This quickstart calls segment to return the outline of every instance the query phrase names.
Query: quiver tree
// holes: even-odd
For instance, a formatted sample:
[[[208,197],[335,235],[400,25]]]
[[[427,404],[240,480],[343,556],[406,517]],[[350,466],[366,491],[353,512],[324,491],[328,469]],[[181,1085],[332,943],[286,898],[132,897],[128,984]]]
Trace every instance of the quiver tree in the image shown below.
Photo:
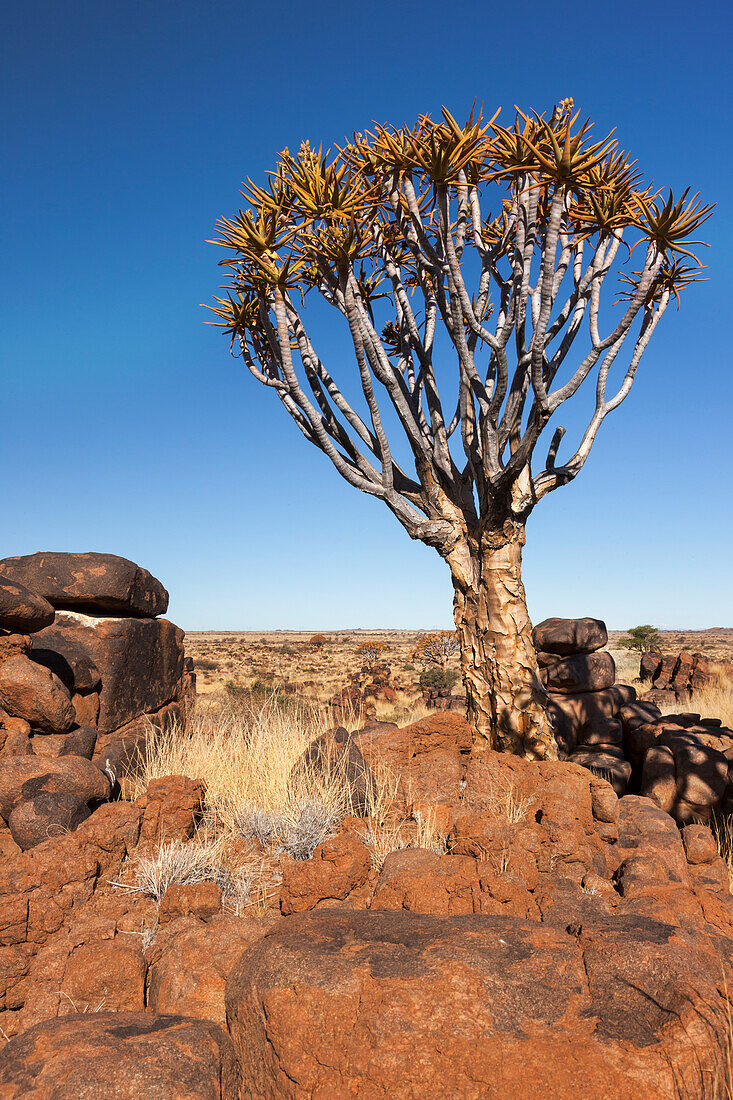
[[[363,665],[367,670],[371,670],[383,660],[389,647],[384,643],[375,640],[365,642],[359,645],[356,652],[358,656],[362,659]]]
[[[549,116],[519,113],[508,128],[472,115],[462,127],[445,108],[438,123],[423,115],[412,127],[375,126],[329,156],[302,144],[297,156],[283,150],[266,186],[244,185],[248,208],[218,225],[231,281],[214,309],[253,376],[276,395],[308,441],[320,448],[350,485],[384,501],[410,535],[434,547],[450,567],[463,673],[475,742],[541,758],[556,751],[536,662],[520,571],[527,518],[540,499],[575,478],[586,461],[602,421],[626,399],[648,342],[672,298],[701,268],[686,242],[712,210],[691,199],[653,194],[612,137],[596,142],[566,100]],[[307,296],[314,291],[339,315],[353,349],[354,371],[321,359]],[[567,445],[557,415],[585,382],[596,391],[592,413],[578,439]]]
[[[451,656],[458,652],[459,646],[457,634],[453,631],[440,631],[426,633],[420,638],[412,653],[412,658],[424,666],[433,665],[444,671]]]

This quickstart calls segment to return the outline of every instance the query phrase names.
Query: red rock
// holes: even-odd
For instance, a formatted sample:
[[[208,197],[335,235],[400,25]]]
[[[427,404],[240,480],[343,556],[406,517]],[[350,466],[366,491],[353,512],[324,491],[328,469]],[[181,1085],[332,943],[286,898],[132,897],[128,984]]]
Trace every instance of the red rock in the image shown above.
[[[32,756],[13,758],[0,763],[0,813],[6,821],[15,805],[43,792],[61,792],[75,795],[84,802],[90,804],[106,801],[110,793],[109,779],[90,761],[82,757],[68,755],[55,759]]]
[[[617,684],[603,691],[574,694],[562,694],[550,693],[548,711],[556,727],[571,747],[570,752],[578,742],[584,728],[589,724],[616,718],[621,708],[635,701],[636,693],[634,688],[626,685]]]
[[[592,771],[596,775],[606,779],[612,786],[618,796],[622,796],[626,793],[632,772],[632,766],[624,757],[620,748],[609,745],[592,746],[588,745],[581,750],[574,752],[569,758],[570,762],[577,764]]]
[[[273,918],[243,918],[218,914],[204,923],[192,916],[181,918],[160,928],[153,945],[147,952],[148,972],[147,1005],[153,1012],[179,1014],[205,1019],[226,1027],[225,986],[230,971],[249,946],[259,941],[273,925]]]
[[[43,1022],[9,1043],[0,1055],[1,1100],[46,1100],[78,1097],[88,1100],[140,1100],[234,1100],[239,1094],[239,1075],[232,1044],[220,1027],[208,1021],[140,1012],[103,1012],[80,1014]]]
[[[161,925],[185,916],[194,916],[206,921],[222,910],[222,890],[214,881],[207,881],[188,885],[174,884],[170,885],[159,905],[158,918]]]
[[[63,611],[58,613],[53,628],[87,653],[99,671],[102,680],[98,729],[104,733],[115,730],[143,714],[156,711],[176,698],[183,672],[183,631],[165,619],[113,618],[100,618]]]
[[[72,831],[83,821],[90,816],[90,810],[86,802],[74,794],[66,792],[41,792],[33,797],[17,803],[8,817],[8,825],[14,840],[24,851],[54,836],[60,836]]]
[[[575,654],[559,660],[540,671],[544,683],[550,693],[573,694],[601,691],[611,688],[615,682],[615,663],[610,653],[606,651],[584,654]]]
[[[325,901],[343,901],[353,891],[365,883],[372,866],[369,849],[355,832],[346,827],[333,837],[326,840],[316,848],[312,860],[286,862],[283,866],[283,879],[281,895],[281,909],[283,914],[297,913],[312,909]]]
[[[673,656],[663,656],[658,670],[652,681],[655,688],[659,690],[668,689],[674,676],[676,664],[676,658]]]
[[[0,619],[0,628],[22,635],[29,634],[50,624],[54,617],[54,609],[47,601],[23,585],[7,576],[0,565]]]
[[[193,835],[203,812],[204,783],[181,776],[168,776],[150,781],[145,794],[137,800],[136,806],[142,813],[142,823],[140,833],[140,844],[150,848],[175,840],[185,840]]]
[[[591,653],[604,647],[608,640],[606,626],[602,621],[591,618],[572,619],[550,618],[536,625],[532,633],[533,643],[536,650],[549,652],[563,656],[584,653]]]
[[[165,613],[168,605],[168,593],[159,581],[146,570],[127,559],[115,555],[99,553],[70,553],[47,552],[3,559],[0,563],[0,572],[6,577],[27,586],[30,590],[42,596],[56,608],[70,609],[95,614],[154,617]]]
[[[661,1100],[696,1080],[699,1065],[720,1062],[719,1040],[700,1023],[715,1007],[723,1019],[719,960],[697,955],[679,931],[642,918],[628,918],[618,930],[604,924],[570,935],[563,929],[501,916],[434,917],[402,912],[329,912],[292,917],[245,953],[227,982],[227,1016],[250,1094],[264,1100],[313,1096],[490,1097],[535,1100],[538,1096]]]
[[[688,863],[695,865],[710,864],[719,858],[719,851],[714,836],[709,828],[700,824],[689,824],[681,830],[682,838]]]
[[[77,724],[83,726],[90,726],[96,728],[98,722],[100,707],[100,700],[99,693],[95,692],[84,694],[76,693],[72,695],[72,702],[75,712]]]
[[[61,988],[62,994],[68,999],[65,1006],[61,1005],[59,1015],[68,1015],[72,1012],[127,1011],[143,1011],[145,1004],[145,988],[146,968],[139,937],[122,935],[110,940],[79,945],[72,950],[65,967]]]
[[[47,669],[34,663],[27,656],[19,655],[9,658],[0,665],[0,702],[6,711],[29,722],[31,726],[48,733],[65,733],[76,719],[70,696],[60,680]]]
[[[31,639],[28,635],[13,633],[7,634],[0,632],[0,663],[13,656],[24,655],[28,653],[31,647]]]
[[[5,727],[0,733],[0,743],[2,747],[0,751],[0,762],[12,757],[25,756],[33,753],[32,741],[23,728],[9,728]],[[17,722],[22,722],[19,718]],[[28,724],[23,722],[24,726]]]

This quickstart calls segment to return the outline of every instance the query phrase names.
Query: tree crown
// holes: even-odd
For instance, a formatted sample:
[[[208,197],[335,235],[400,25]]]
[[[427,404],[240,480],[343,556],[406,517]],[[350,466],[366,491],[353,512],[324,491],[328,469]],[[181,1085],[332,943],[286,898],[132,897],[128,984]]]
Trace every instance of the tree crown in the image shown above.
[[[411,126],[376,125],[332,153],[303,144],[295,155],[285,148],[264,187],[247,180],[242,193],[249,204],[232,219],[220,219],[217,243],[232,255],[221,261],[230,273],[226,296],[217,298],[214,312],[253,375],[276,394],[307,439],[321,449],[351,484],[384,500],[411,534],[446,551],[457,521],[472,530],[513,517],[523,522],[538,499],[575,477],[584,464],[603,418],[627,397],[642,355],[671,298],[700,275],[694,235],[713,210],[687,191],[678,197],[652,189],[612,134],[597,141],[567,99],[548,115],[519,112],[507,127],[473,109],[463,125],[444,107],[439,122],[424,114]],[[344,318],[353,346],[363,398],[357,406],[321,359],[301,316],[307,295],[315,290]],[[557,461],[565,429],[557,427],[543,463],[533,463],[533,452],[543,429],[593,372],[596,405],[576,448]],[[396,457],[385,426],[384,401],[403,427],[415,469],[406,471]],[[601,333],[600,293],[615,264],[620,276],[616,316]],[[449,394],[440,395],[438,381],[446,355],[438,327],[447,335],[456,369]],[[632,349],[624,367],[613,366],[627,338]],[[583,329],[573,369],[564,364]]]

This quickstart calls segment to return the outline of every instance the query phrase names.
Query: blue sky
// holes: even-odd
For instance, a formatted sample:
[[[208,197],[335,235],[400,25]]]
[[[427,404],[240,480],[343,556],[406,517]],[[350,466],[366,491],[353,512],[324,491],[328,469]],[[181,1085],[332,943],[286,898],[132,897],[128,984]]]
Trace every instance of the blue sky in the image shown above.
[[[301,3],[86,2],[27,2],[7,7],[0,21],[3,149],[0,360],[3,364],[0,445],[3,493],[0,556],[49,549],[110,551],[133,558],[157,574],[171,590],[171,616],[187,629],[227,629],[449,626],[452,589],[446,567],[433,551],[411,541],[384,506],[353,491],[300,435],[276,402],[248,376],[199,308],[221,284],[217,250],[206,244],[217,217],[235,212],[244,175],[261,178],[278,150],[302,141],[333,143],[376,120],[400,123],[445,105],[464,114],[475,97],[509,116],[514,103],[543,110],[568,94],[604,131],[618,125],[621,141],[656,183],[697,190],[719,206],[705,230],[708,281],[686,291],[680,312],[667,311],[626,404],[608,419],[579,480],[542,501],[529,521],[524,573],[531,616],[593,614],[620,628],[640,622],[696,627],[733,624],[731,481],[731,360],[720,326],[730,312],[725,257],[731,255],[729,5],[714,0],[698,10],[678,3],[555,4],[417,3]]]

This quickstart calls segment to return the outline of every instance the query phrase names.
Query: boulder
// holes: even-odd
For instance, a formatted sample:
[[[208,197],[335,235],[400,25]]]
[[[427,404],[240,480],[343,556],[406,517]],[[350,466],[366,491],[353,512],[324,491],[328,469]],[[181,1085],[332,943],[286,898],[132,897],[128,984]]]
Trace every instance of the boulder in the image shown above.
[[[596,747],[588,746],[571,754],[568,761],[588,769],[595,775],[605,779],[610,783],[616,793],[620,797],[626,794],[633,767],[624,757],[621,749],[610,745],[600,745]]]
[[[654,648],[646,652],[642,653],[640,661],[639,679],[643,681],[653,680],[658,674],[661,668],[662,658],[661,650]]]
[[[229,976],[226,996],[228,1024],[250,1096],[266,1099],[315,1096],[478,1097],[535,1100],[537,1096],[662,1100],[694,1082],[700,1066],[723,1065],[724,1035],[698,1025],[714,1011],[724,1020],[719,958],[696,952],[678,929],[640,916],[567,929],[500,915],[437,917],[401,911],[333,911],[293,916],[247,950]],[[598,899],[578,893],[599,910]]]
[[[57,623],[41,631],[32,638],[32,660],[46,666],[59,677],[71,693],[87,693],[97,691],[101,682],[100,673],[90,654],[79,640]]]
[[[171,884],[167,889],[158,907],[158,920],[161,925],[182,917],[193,916],[205,921],[222,911],[222,888],[211,880],[192,884]]]
[[[351,812],[358,815],[368,814],[370,807],[374,805],[376,798],[376,785],[356,740],[343,726],[322,734],[311,743],[301,758],[294,767],[295,772],[300,770],[308,774],[318,774],[323,773],[342,778],[348,786]]]
[[[211,917],[205,923],[193,916],[185,916],[161,927],[152,946],[148,950],[147,1005],[155,1013],[176,1013],[209,1020],[226,1028],[225,987],[228,974],[250,945],[259,941],[268,929],[273,928],[273,918],[243,918],[219,914]]]
[[[17,581],[3,574],[3,570],[0,567],[0,629],[22,635],[30,634],[47,626],[54,621],[54,609],[50,603]]]
[[[282,869],[283,877],[281,896],[281,909],[283,914],[297,913],[313,909],[323,902],[343,901],[355,890],[366,883],[372,864],[369,850],[361,838],[349,827],[342,829],[337,835],[322,842],[309,860],[285,862]]]
[[[31,798],[18,802],[8,816],[8,824],[12,837],[21,849],[25,851],[54,836],[59,836],[72,831],[83,821],[90,816],[91,812],[87,803],[75,794],[62,791],[51,792],[43,791]]]
[[[35,663],[23,654],[9,658],[0,665],[0,703],[8,713],[26,720],[33,728],[50,733],[64,733],[71,727],[76,717],[69,693],[60,680],[48,669]]]
[[[136,805],[142,814],[140,844],[149,849],[176,840],[184,840],[192,837],[203,813],[204,783],[184,776],[168,776],[151,780],[144,795],[137,799]]]
[[[111,793],[109,779],[90,761],[83,757],[69,755],[55,759],[33,755],[8,759],[0,763],[0,813],[6,822],[15,806],[42,793],[64,793],[73,795],[89,805],[106,801]]]
[[[35,755],[56,758],[69,755],[82,756],[91,760],[98,732],[92,727],[86,726],[74,726],[68,733],[56,735],[39,733],[32,734],[30,738],[31,750]]]
[[[573,694],[602,691],[612,687],[615,682],[615,664],[611,654],[606,651],[584,654],[578,654],[563,658],[544,668],[541,673],[544,684],[550,692],[564,694]]]
[[[111,732],[143,714],[156,711],[176,698],[183,671],[183,631],[167,620],[135,618],[100,618],[63,611],[57,614],[54,629],[88,655],[101,676],[98,728],[101,733]]]
[[[0,563],[0,573],[12,581],[18,582],[44,598],[56,609],[77,610],[98,615],[109,615],[153,617],[166,613],[168,603],[168,593],[160,582],[147,571],[128,559],[111,554],[47,552],[3,559]]]
[[[549,693],[549,701],[548,712],[556,728],[558,740],[562,745],[566,752],[571,752],[582,738],[582,732],[586,726],[616,718],[623,707],[635,701],[637,693],[633,687],[621,684],[616,684],[602,691],[571,694]]]
[[[591,653],[604,647],[608,640],[607,629],[603,621],[588,617],[577,619],[549,618],[533,627],[532,638],[535,649],[564,656],[583,653]]]
[[[0,632],[0,663],[12,657],[28,653],[31,647],[31,637],[28,635],[11,633],[7,634]]]
[[[0,1056],[0,1094],[4,1100],[49,1100],[62,1097],[89,1100],[141,1100],[232,1100],[239,1095],[239,1075],[233,1048],[228,1037],[215,1023],[183,1017],[124,1011],[81,1013],[40,1023],[6,1045]]]

